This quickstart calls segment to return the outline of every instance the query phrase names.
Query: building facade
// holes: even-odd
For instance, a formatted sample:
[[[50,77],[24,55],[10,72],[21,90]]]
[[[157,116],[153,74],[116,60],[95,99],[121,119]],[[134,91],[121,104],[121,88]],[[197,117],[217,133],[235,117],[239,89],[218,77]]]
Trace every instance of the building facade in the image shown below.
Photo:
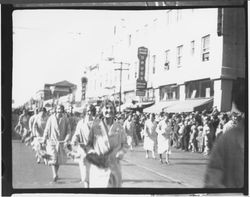
[[[105,53],[103,60],[99,62],[98,69],[89,70],[88,75],[88,92],[87,97],[103,97],[111,95],[116,95],[120,90],[120,72],[115,69],[122,67],[129,70],[122,70],[122,101],[126,103],[134,99],[138,99],[142,101],[154,100],[156,104],[164,102],[196,100],[206,100],[211,99],[214,105],[221,111],[226,111],[230,110],[231,106],[233,90],[238,85],[244,83],[246,63],[246,24],[244,9],[238,8],[209,8],[205,9],[186,9],[157,11],[156,15],[139,26],[123,28],[118,26],[114,35],[114,41],[112,45],[112,56],[111,60],[106,58]],[[139,61],[137,55],[137,49],[142,46],[148,48],[148,55],[146,61],[146,68],[145,77],[147,84],[146,95],[142,97],[138,98],[135,93],[136,83],[138,76],[138,67]]]

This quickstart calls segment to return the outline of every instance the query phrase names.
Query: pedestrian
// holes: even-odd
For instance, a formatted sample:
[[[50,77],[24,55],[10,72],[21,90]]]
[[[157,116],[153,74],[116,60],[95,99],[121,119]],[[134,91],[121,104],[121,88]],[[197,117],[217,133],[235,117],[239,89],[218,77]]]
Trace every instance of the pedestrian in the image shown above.
[[[122,181],[122,176],[120,160],[122,159],[126,152],[128,148],[126,134],[124,130],[123,126],[119,121],[115,121],[116,110],[115,106],[113,102],[109,100],[104,100],[101,105],[100,110],[100,117],[95,119],[92,127],[90,131],[88,147],[88,152],[86,158],[90,164],[89,181],[89,187],[100,187],[104,188],[109,187],[121,187]]]
[[[52,170],[53,178],[53,182],[56,182],[58,179],[58,174],[59,166],[67,161],[67,156],[65,151],[65,147],[66,147],[71,137],[71,131],[70,124],[68,119],[64,114],[64,106],[59,104],[56,108],[56,112],[49,117],[45,128],[43,138],[44,138],[44,142],[48,143],[46,148],[47,152],[50,156],[48,163],[51,166]]]
[[[244,175],[246,175],[247,169],[244,168],[244,164],[245,158],[244,159],[245,143],[245,121],[244,117],[245,107],[245,91],[244,87],[240,86],[239,89],[235,90],[233,97],[232,111],[235,111],[236,113],[240,112],[242,116],[242,119],[240,119],[236,127],[232,127],[228,130],[216,141],[212,151],[205,175],[205,188],[243,188],[246,183],[244,183]]]
[[[196,152],[198,151],[197,140],[198,132],[197,125],[193,124],[191,127],[190,140],[191,150],[192,152]]]
[[[183,149],[184,151],[188,151],[189,149],[189,142],[190,136],[191,126],[188,118],[186,118],[184,122],[183,138]]]
[[[134,139],[135,135],[137,138],[136,133],[136,131],[135,124],[133,120],[133,115],[131,114],[130,113],[128,117],[125,121],[123,127],[124,125],[124,129],[127,136],[127,142],[130,149],[131,150],[133,150],[133,146],[137,145],[136,144],[136,139]]]
[[[151,113],[149,119],[145,122],[144,133],[144,142],[143,146],[146,153],[145,157],[148,158],[149,158],[149,150],[152,154],[152,158],[155,159],[155,152],[157,139],[157,135],[156,130],[157,124],[155,120],[155,114],[153,113]]]
[[[162,154],[166,153],[166,158],[165,160],[166,164],[170,164],[169,160],[169,156],[171,153],[171,146],[170,141],[171,139],[172,127],[170,119],[169,114],[165,113],[163,121],[162,119],[157,126],[156,131],[158,135],[157,136],[158,153],[160,157],[160,162],[163,163],[163,161]]]
[[[93,124],[96,114],[96,109],[94,105],[91,104],[86,107],[86,110],[83,111],[83,117],[78,123],[76,127],[76,130],[72,138],[71,143],[76,147],[78,159],[79,169],[80,169],[81,181],[83,184],[85,189],[89,187],[89,171],[90,165],[86,158],[87,150],[86,146],[87,147],[89,140],[89,138],[90,130]]]
[[[24,142],[27,134],[28,134],[29,128],[29,120],[30,116],[28,114],[28,110],[25,108],[23,108],[22,113],[19,117],[19,118],[16,128],[15,126],[15,130],[21,137],[21,142]]]
[[[203,130],[203,126],[199,125],[197,128],[198,132],[198,134],[196,138],[197,142],[198,152],[201,153],[204,151],[204,141]]]
[[[230,120],[225,124],[224,123],[223,129],[223,133],[225,133],[232,128],[236,127],[238,122],[238,116],[237,112],[231,112],[230,116]]]
[[[34,136],[33,125],[38,113],[38,108],[36,108],[34,109],[34,113],[29,119],[29,130],[26,136],[26,140],[25,141],[26,145],[29,145],[33,140]]]
[[[205,156],[210,154],[210,153],[212,146],[213,138],[213,134],[210,122],[210,118],[209,116],[205,116],[204,119],[204,123],[202,124],[204,124],[203,128],[204,136],[204,146],[205,146],[204,150],[204,154]]]
[[[217,139],[223,134],[223,130],[224,126],[229,120],[229,118],[227,114],[225,113],[223,113],[220,118],[220,121],[218,126],[216,130],[215,137],[216,135],[216,139]]]
[[[46,125],[48,119],[47,112],[46,108],[42,108],[38,114],[37,115],[34,121],[33,126],[33,133],[34,139],[32,143],[33,146],[36,153],[37,164],[38,163],[40,163],[42,159],[42,155],[40,153],[41,149],[43,149],[42,144],[41,144],[44,133],[44,132]],[[47,160],[45,158],[45,164],[47,164]]]

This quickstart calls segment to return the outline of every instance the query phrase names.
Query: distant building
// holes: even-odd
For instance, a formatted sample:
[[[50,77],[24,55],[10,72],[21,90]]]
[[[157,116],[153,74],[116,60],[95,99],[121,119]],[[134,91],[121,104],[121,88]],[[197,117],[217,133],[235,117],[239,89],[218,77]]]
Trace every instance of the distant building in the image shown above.
[[[77,86],[65,80],[52,84],[46,84],[44,85],[44,89],[42,90],[37,91],[36,95],[35,96],[36,99],[39,104],[38,105],[40,106],[45,102],[49,100],[57,100],[58,103],[70,102],[74,100],[74,95],[77,88]]]
[[[152,112],[160,112],[163,107],[167,107],[171,105],[170,111],[176,112],[188,107],[194,109],[199,106],[204,104],[211,103],[210,107],[215,105],[221,111],[226,111],[230,110],[233,90],[245,82],[246,54],[246,22],[244,8],[208,8],[206,9],[191,9],[165,10],[160,12],[153,18],[137,28],[131,27],[124,29],[117,27],[114,36],[114,42],[112,46],[113,55],[112,59],[104,59],[98,63],[98,67],[93,67],[88,70],[88,82],[86,94],[86,98],[100,98],[112,95],[117,95],[119,92],[119,83],[120,77],[119,73],[113,70],[120,66],[114,62],[121,57],[123,57],[122,61],[131,64],[126,67],[130,70],[122,72],[122,101],[126,103],[137,97],[135,96],[136,80],[138,77],[138,66],[137,49],[142,46],[147,47],[149,51],[146,61],[146,77],[147,84],[146,95],[139,99],[143,101],[154,100],[156,104],[148,109]]]

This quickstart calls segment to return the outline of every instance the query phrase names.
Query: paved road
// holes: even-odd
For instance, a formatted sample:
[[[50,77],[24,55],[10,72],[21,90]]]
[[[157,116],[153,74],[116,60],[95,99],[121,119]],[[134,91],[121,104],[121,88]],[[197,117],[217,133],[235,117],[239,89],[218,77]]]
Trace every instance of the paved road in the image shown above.
[[[203,157],[202,155],[197,153],[183,152],[179,150],[172,150],[171,159],[171,165],[160,164],[159,160],[150,159],[146,159],[142,147],[137,147],[133,152],[129,151],[122,162],[123,182],[123,187],[149,188],[197,188],[202,187],[204,174],[207,162],[207,158]],[[12,147],[13,155],[13,187],[16,188],[81,188],[80,178],[78,164],[70,160],[68,161],[66,165],[61,166],[59,170],[59,178],[58,183],[50,183],[52,175],[50,167],[43,164],[37,164],[35,160],[34,153],[30,148],[21,143],[17,140],[13,140],[13,149]]]

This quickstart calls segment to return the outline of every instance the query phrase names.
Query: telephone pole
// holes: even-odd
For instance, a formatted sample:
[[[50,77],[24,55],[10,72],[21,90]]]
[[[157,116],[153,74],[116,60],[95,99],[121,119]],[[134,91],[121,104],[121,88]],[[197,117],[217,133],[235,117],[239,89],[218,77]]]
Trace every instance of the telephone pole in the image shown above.
[[[121,102],[122,88],[122,72],[125,70],[130,70],[128,69],[124,69],[123,66],[124,65],[131,65],[129,63],[119,62],[114,62],[112,63],[119,64],[120,64],[120,67],[113,70],[118,71],[120,71],[120,83],[119,98],[119,112],[121,112]]]

